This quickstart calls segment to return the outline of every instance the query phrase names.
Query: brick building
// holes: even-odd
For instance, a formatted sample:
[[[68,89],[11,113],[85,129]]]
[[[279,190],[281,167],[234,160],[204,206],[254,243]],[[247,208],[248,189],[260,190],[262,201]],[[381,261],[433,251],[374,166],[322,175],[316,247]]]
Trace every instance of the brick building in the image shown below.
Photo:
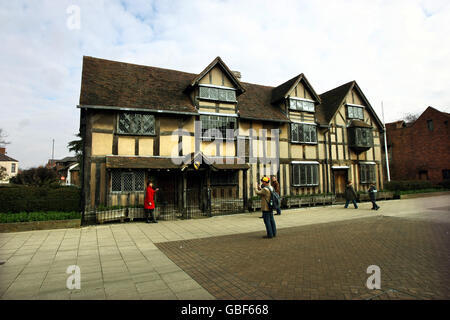
[[[450,114],[439,111],[432,107],[428,107],[415,122],[408,123],[401,121],[386,124],[386,128],[391,177],[392,180],[428,180],[434,183],[438,183],[450,179],[450,145],[449,126]]]

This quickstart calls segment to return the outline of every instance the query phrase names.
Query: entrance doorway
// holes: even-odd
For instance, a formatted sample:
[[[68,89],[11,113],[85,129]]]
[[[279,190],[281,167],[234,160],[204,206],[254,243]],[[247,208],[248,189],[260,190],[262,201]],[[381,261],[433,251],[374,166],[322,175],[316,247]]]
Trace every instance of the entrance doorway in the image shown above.
[[[334,170],[334,174],[335,194],[338,195],[343,195],[345,192],[345,188],[348,177],[348,170],[346,169],[337,169],[339,170]]]

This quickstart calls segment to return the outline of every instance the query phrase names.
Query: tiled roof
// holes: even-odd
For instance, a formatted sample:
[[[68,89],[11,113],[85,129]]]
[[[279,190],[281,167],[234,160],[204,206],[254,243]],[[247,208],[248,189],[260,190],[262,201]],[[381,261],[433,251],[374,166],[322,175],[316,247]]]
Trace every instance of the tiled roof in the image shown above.
[[[0,154],[0,161],[6,161],[19,162],[19,161],[12,158],[4,154]]]
[[[259,85],[242,82],[241,83],[247,92],[240,95],[238,99],[238,106],[240,117],[245,118],[266,120],[289,121],[286,115],[281,110],[281,109],[271,104],[272,91],[273,87]]]
[[[198,113],[189,96],[185,91],[199,75],[179,71],[112,61],[90,57],[84,57],[80,98],[80,106],[104,106],[125,108],[158,110],[165,111]],[[289,121],[285,115],[278,108],[271,104],[272,87],[239,82],[245,92],[237,97],[240,116],[275,121]]]
[[[292,86],[302,78],[303,74],[300,74],[278,86],[274,88],[273,87],[271,102],[276,102],[281,100],[284,99],[289,90],[293,87]]]
[[[186,112],[197,112],[188,95],[183,92],[191,82],[196,75],[178,71],[138,65],[107,60],[90,57],[84,57],[80,98],[80,105],[91,105],[127,108],[147,109]]]
[[[345,84],[321,94],[320,93],[320,97],[322,102],[320,106],[316,110],[316,116],[320,124],[328,124],[332,119],[334,115],[340,106],[343,100],[351,88],[353,87],[354,81]]]
[[[355,86],[359,89],[355,81],[350,82],[319,95],[315,93],[305,76],[301,74],[289,80],[277,87],[273,87],[241,82],[235,78],[233,74],[218,56],[199,74],[188,73],[179,71],[113,61],[85,56],[83,60],[83,66],[80,99],[80,105],[87,107],[92,106],[115,108],[144,109],[180,113],[199,114],[191,100],[188,93],[193,84],[200,79],[202,75],[218,63],[224,68],[226,72],[230,72],[236,85],[241,87],[237,90],[244,93],[237,95],[239,115],[242,118],[272,121],[289,122],[288,118],[274,102],[282,100],[295,83],[303,79],[316,100],[321,103],[316,108],[316,119],[321,124],[328,125],[349,90]],[[376,120],[380,123],[375,113]],[[373,111],[369,104],[369,109]]]

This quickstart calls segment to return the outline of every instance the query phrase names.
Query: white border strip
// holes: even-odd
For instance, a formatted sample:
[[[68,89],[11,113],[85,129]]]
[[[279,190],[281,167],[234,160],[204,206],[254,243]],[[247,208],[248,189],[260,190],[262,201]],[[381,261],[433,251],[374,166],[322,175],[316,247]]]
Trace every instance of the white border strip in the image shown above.
[[[206,87],[217,88],[221,89],[237,91],[237,89],[229,87],[222,86],[210,84],[199,84],[199,86]]]
[[[365,106],[361,105],[354,104],[348,103],[345,104],[349,106],[358,107],[365,108]]]
[[[332,166],[332,169],[349,169],[349,166]]]
[[[321,164],[317,161],[291,161],[291,164]]]
[[[289,99],[298,100],[310,102],[316,103],[316,101],[310,99],[302,98],[295,97],[291,96],[289,96]]]
[[[236,114],[221,113],[217,113],[207,112],[202,111],[198,113],[201,115],[210,115],[215,116],[232,117],[238,117],[238,115]]]

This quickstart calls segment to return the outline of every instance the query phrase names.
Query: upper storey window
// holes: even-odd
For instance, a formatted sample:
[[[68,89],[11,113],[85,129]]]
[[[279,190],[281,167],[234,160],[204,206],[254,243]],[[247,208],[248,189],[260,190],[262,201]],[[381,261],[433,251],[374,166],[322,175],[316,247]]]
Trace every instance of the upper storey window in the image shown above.
[[[207,86],[200,85],[199,88],[199,97],[203,99],[207,99],[211,100],[229,102],[236,102],[236,93],[234,89],[228,89],[223,87]]]
[[[364,115],[363,111],[364,107],[363,106],[349,105],[348,103],[347,108],[347,118],[350,119],[359,119],[364,120]]]
[[[300,123],[292,123],[291,126],[291,142],[308,143],[317,143],[317,136],[316,127],[315,125]]]
[[[133,113],[128,113],[124,112],[119,114],[118,125],[118,133],[124,134],[139,135],[155,135],[155,120],[154,116],[149,114]]]
[[[302,111],[311,112],[315,112],[315,106],[314,101],[305,99],[294,98],[290,97],[289,100],[289,108],[292,110]]]

